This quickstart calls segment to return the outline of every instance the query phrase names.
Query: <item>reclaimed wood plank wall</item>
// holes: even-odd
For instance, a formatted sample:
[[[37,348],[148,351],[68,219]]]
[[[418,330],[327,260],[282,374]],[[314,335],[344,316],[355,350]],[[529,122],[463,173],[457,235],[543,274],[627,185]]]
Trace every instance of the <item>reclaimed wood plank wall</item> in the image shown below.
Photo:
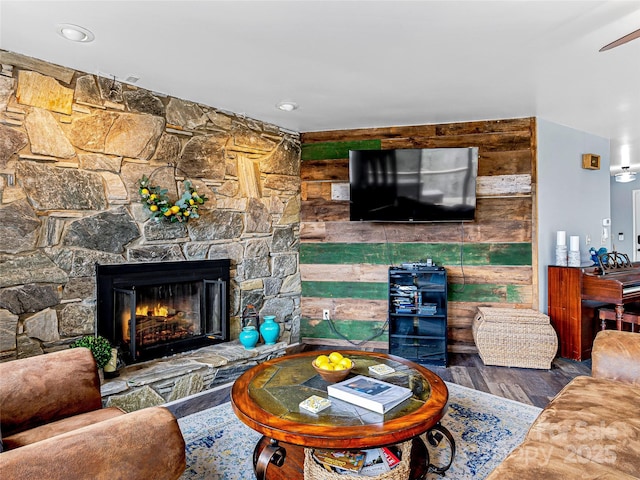
[[[344,346],[365,341],[364,347],[387,349],[387,266],[430,259],[446,268],[449,282],[448,338],[450,351],[475,352],[471,326],[477,306],[494,306],[537,309],[537,275],[535,235],[536,135],[535,118],[516,119],[431,125],[306,133],[302,135],[300,269],[302,278],[301,319],[301,337],[305,343]],[[332,188],[348,188],[348,150],[354,149],[431,148],[479,146],[476,218],[474,222],[411,224],[350,222],[348,200],[332,200]],[[329,309],[333,324],[322,320],[322,311]]]

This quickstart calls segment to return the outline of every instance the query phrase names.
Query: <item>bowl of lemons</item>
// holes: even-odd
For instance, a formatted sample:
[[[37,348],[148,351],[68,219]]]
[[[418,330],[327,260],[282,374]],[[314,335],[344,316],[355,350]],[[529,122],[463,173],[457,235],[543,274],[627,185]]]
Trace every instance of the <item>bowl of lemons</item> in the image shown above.
[[[341,381],[345,379],[355,366],[355,362],[344,356],[339,352],[332,352],[328,355],[324,354],[319,355],[313,360],[312,365],[319,375],[326,381],[330,383],[333,383]]]

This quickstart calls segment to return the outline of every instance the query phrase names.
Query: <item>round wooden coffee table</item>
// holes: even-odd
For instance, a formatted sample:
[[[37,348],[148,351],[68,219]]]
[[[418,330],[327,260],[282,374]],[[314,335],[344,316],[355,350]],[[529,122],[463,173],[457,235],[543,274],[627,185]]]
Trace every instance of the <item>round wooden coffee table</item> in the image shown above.
[[[386,354],[357,351],[340,351],[357,364],[349,376],[365,375],[409,388],[414,392],[411,397],[384,415],[332,398],[332,406],[314,415],[300,408],[299,403],[313,394],[327,398],[326,383],[310,365],[316,356],[330,352],[311,351],[270,360],[248,370],[235,381],[231,393],[231,404],[240,421],[263,435],[254,452],[254,466],[258,480],[303,478],[304,448],[341,449],[365,449],[393,445],[412,440],[411,467],[411,479],[421,479],[431,470],[442,474],[449,468],[455,454],[455,443],[449,431],[439,423],[446,411],[449,391],[442,379],[426,368],[404,359]],[[451,451],[448,463],[442,466],[430,465],[428,452],[422,438],[436,447],[445,439]],[[391,366],[396,372],[385,376],[378,376],[370,373],[367,367],[382,363]]]

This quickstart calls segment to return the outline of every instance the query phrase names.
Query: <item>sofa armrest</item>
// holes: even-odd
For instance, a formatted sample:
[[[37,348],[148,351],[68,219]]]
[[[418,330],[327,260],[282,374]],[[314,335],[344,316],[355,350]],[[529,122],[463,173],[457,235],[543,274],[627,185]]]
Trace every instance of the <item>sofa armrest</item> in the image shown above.
[[[598,333],[593,343],[592,356],[592,377],[611,379],[633,384],[640,385],[640,333],[627,332],[614,330],[605,330]]]
[[[7,436],[54,421],[101,408],[102,404],[98,371],[91,351],[86,348],[73,348],[47,354],[0,363],[0,428],[3,435]]]
[[[175,416],[164,407],[150,407],[107,420],[38,442],[0,453],[0,470],[2,477],[17,480],[43,479],[58,480],[78,479],[109,480],[124,478],[131,480],[177,480],[185,469],[185,444]]]

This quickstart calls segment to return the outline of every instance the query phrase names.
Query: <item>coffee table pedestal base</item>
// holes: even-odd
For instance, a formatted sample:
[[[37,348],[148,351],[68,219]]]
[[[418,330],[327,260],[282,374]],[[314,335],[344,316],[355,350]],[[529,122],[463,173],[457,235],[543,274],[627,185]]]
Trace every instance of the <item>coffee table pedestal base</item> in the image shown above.
[[[256,445],[253,456],[254,469],[257,480],[295,480],[304,478],[304,447],[270,439],[263,436]],[[424,443],[419,436],[412,440],[410,467],[410,480],[420,480],[425,478],[427,474],[433,472],[442,475],[450,468],[455,454],[455,442],[449,431],[439,423],[426,432],[426,438],[431,446],[439,446],[442,441],[446,441],[451,452],[448,463],[442,466],[437,466],[430,463],[429,453]]]

